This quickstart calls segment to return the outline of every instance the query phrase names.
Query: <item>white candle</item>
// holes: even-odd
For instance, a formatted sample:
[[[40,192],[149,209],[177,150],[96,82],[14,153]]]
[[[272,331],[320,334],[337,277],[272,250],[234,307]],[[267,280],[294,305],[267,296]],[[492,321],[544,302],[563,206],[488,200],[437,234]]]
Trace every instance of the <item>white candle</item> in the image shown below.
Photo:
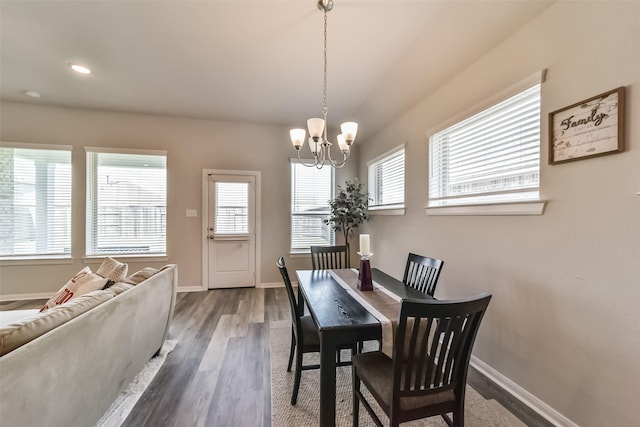
[[[371,253],[370,250],[370,235],[368,234],[361,234],[360,237],[360,253],[363,255],[368,255]]]

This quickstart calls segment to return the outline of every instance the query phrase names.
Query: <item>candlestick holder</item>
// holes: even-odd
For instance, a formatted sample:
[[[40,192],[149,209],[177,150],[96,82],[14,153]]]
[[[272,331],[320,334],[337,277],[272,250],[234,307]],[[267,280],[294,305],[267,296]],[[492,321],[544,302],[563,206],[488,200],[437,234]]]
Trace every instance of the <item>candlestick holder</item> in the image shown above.
[[[357,285],[358,289],[362,291],[373,291],[373,286],[371,272],[370,263],[369,259],[372,257],[373,253],[364,254],[359,252],[358,251],[358,255],[360,255],[361,259]]]

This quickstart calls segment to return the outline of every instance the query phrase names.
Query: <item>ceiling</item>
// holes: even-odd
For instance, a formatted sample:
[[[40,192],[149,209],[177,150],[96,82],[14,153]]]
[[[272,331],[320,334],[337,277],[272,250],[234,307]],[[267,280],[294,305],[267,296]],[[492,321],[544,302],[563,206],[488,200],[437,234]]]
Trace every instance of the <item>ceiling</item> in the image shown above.
[[[321,116],[322,96],[323,15],[314,0],[252,1],[241,0],[213,1],[164,0],[80,1],[0,1],[0,96],[3,100],[72,107],[303,127],[307,118]],[[552,1],[501,1],[335,0],[334,9],[328,13],[328,94],[329,122],[359,121],[361,132],[374,131],[408,109],[548,7]],[[68,69],[71,62],[87,65],[94,73],[82,76]],[[25,96],[27,90],[40,92],[40,99]]]

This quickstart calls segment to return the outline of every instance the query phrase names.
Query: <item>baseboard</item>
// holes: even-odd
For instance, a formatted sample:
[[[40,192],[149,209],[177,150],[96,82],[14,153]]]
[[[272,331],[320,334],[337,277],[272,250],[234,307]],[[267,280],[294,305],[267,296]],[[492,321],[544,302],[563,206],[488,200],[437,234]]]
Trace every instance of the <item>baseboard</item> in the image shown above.
[[[206,290],[201,287],[203,286],[183,286],[185,287],[178,286],[177,291],[178,292],[200,292]]]
[[[277,288],[284,287],[284,286],[283,282],[273,282],[269,283],[262,283],[256,286],[256,288]]]
[[[475,369],[522,403],[554,425],[561,427],[578,427],[578,425],[563,415],[517,384],[476,357],[472,355],[470,363]]]
[[[183,287],[178,287],[177,291],[180,292],[199,292],[204,290],[206,290],[199,286],[187,286]],[[282,282],[273,282],[271,283],[262,283],[257,285],[256,288],[280,288],[285,286]]]
[[[18,294],[0,295],[0,302],[11,301],[33,300],[34,299],[47,299],[51,297],[55,292],[51,292],[47,293],[40,293],[22,294]]]

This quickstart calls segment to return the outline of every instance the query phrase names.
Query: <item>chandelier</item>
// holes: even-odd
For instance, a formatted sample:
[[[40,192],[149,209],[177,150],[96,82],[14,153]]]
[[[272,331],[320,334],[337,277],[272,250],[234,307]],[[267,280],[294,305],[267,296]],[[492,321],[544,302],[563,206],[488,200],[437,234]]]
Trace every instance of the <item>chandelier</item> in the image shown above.
[[[307,120],[307,124],[309,132],[308,142],[310,151],[313,156],[313,163],[305,163],[300,156],[300,152],[306,138],[306,133],[305,129],[290,129],[290,135],[292,143],[297,152],[298,159],[303,166],[322,168],[325,164],[329,164],[334,167],[339,168],[344,166],[350,154],[350,149],[355,139],[358,125],[354,122],[346,122],[341,124],[341,134],[337,135],[337,140],[338,146],[342,155],[342,159],[333,159],[331,155],[331,149],[332,143],[328,141],[327,130],[327,115],[328,111],[327,104],[327,12],[331,11],[333,7],[333,0],[318,0],[318,7],[324,14],[324,59],[323,78],[324,82],[323,99],[323,106],[322,110],[323,118],[312,118]]]

